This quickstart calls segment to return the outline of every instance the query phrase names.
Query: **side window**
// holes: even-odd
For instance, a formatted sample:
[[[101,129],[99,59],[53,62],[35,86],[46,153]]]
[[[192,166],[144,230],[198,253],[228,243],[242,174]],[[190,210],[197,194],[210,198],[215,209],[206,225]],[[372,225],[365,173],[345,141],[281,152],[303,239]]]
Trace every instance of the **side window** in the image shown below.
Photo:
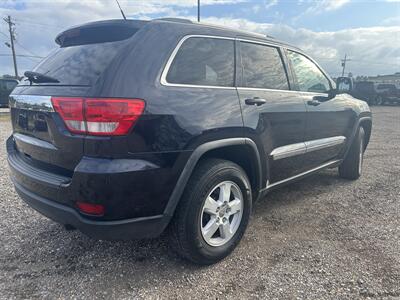
[[[14,89],[17,84],[16,82],[12,81],[6,81],[6,90],[11,91]]]
[[[286,73],[278,49],[274,47],[267,46],[245,42],[241,42],[241,51],[243,75],[242,87],[288,90],[288,83]]]
[[[234,87],[235,60],[234,49],[234,41],[230,40],[211,38],[193,37],[188,39],[182,44],[171,65],[166,79],[168,83],[216,86]]]
[[[330,85],[328,80],[325,76],[315,64],[310,60],[304,56],[296,52],[288,51],[288,56],[291,62],[295,75],[297,79],[298,86],[300,91],[324,93],[330,90]]]

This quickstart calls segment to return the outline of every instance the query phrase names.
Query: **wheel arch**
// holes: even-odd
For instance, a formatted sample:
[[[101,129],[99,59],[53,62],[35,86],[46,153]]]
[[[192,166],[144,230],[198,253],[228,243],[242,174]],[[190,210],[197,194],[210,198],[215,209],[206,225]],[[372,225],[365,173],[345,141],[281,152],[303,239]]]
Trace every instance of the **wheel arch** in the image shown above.
[[[372,128],[372,119],[370,118],[361,118],[359,122],[359,127],[363,127],[365,134],[365,136],[364,151],[368,145],[371,136]]]
[[[204,143],[196,148],[189,158],[180,176],[164,211],[164,215],[167,217],[172,218],[188,181],[199,161],[206,158],[220,158],[232,161],[236,163],[243,168],[249,178],[253,194],[253,199],[256,199],[261,189],[262,175],[260,156],[256,144],[251,139],[245,138],[230,138]],[[249,155],[250,160],[243,159],[245,154]]]
[[[372,124],[372,120],[371,116],[363,116],[358,119],[353,128],[347,144],[347,147],[345,148],[340,156],[343,160],[346,157],[349,151],[358,131],[359,126],[364,128],[366,141],[364,145],[364,150],[365,150],[369,142],[370,136],[371,136]]]

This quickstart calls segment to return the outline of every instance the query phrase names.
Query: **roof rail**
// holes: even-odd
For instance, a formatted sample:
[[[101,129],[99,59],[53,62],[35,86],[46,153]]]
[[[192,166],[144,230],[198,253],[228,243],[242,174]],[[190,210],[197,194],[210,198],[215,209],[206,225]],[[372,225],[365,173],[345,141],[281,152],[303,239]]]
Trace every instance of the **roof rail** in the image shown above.
[[[168,21],[172,22],[185,23],[194,23],[191,20],[182,18],[159,18],[157,19],[153,19],[155,20]]]

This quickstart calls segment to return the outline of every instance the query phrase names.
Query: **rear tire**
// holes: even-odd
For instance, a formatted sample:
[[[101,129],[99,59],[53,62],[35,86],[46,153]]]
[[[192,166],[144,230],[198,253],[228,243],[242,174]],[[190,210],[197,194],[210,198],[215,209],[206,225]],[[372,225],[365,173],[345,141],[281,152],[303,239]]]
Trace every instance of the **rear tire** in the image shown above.
[[[383,98],[381,96],[377,96],[375,100],[376,105],[383,105],[384,103],[383,102]]]
[[[199,163],[189,181],[178,206],[170,226],[170,241],[174,250],[183,257],[197,264],[206,265],[216,263],[230,254],[239,243],[247,227],[251,212],[252,200],[250,183],[243,169],[235,163],[219,159],[208,159]]]
[[[359,127],[358,131],[351,146],[349,151],[346,157],[339,167],[339,176],[346,179],[355,180],[359,178],[362,174],[362,170],[364,150],[365,132],[363,127]]]

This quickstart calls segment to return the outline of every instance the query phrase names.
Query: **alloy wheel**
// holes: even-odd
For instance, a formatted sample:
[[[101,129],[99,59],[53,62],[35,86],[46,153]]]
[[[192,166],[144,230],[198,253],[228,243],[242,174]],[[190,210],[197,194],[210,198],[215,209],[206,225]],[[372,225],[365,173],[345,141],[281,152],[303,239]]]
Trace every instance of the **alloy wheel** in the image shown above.
[[[200,222],[201,222],[201,234],[206,243],[215,247],[224,245],[233,237],[240,225],[243,213],[243,195],[238,185],[231,181],[224,181],[214,187],[207,197],[203,205]]]

